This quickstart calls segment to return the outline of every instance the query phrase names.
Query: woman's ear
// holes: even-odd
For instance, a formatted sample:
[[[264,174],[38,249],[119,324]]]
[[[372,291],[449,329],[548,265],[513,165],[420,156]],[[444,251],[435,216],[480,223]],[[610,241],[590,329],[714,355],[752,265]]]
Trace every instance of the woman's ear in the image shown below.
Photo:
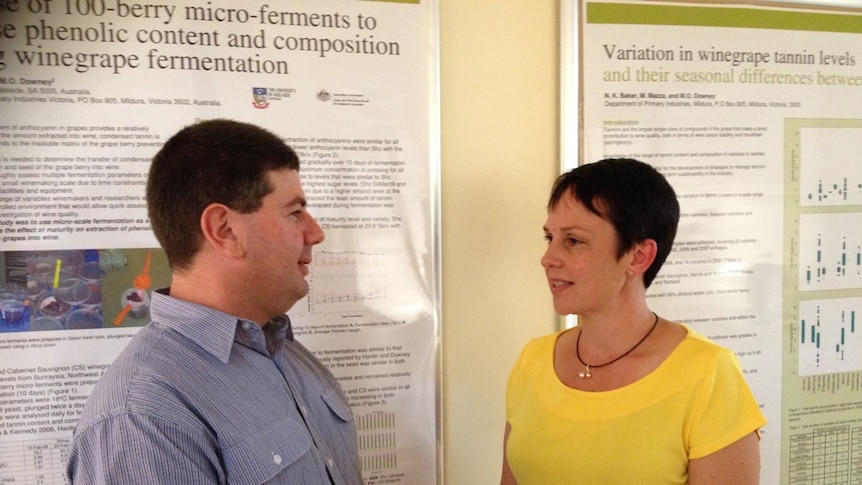
[[[654,261],[657,253],[657,244],[655,240],[648,238],[641,242],[635,244],[632,250],[632,259],[630,263],[629,271],[635,274],[644,274]]]
[[[240,257],[244,252],[240,237],[241,229],[237,227],[239,221],[235,212],[225,205],[218,203],[212,203],[203,210],[200,220],[200,225],[206,244],[219,253],[232,258]]]

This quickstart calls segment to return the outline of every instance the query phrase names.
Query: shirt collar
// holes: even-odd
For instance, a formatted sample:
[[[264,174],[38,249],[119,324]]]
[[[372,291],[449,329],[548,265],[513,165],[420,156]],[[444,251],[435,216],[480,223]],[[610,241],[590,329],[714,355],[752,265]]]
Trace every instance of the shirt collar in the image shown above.
[[[273,356],[282,348],[286,341],[293,341],[293,336],[291,323],[287,315],[281,315],[272,319],[262,328],[266,343],[267,350],[270,356]]]
[[[289,317],[286,315],[281,315],[274,318],[267,323],[264,328],[264,332],[269,336],[270,335],[278,339],[292,341],[294,338],[292,330],[292,325]]]
[[[174,330],[196,343],[206,351],[223,362],[227,362],[230,356],[238,325],[248,322],[259,328],[257,324],[209,307],[174,298],[169,296],[170,287],[158,289],[152,292],[150,312],[152,320]]]

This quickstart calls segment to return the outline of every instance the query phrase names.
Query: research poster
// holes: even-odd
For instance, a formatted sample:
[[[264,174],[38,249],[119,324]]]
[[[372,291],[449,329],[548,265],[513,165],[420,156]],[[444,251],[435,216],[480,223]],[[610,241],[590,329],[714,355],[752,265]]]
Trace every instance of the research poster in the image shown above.
[[[648,293],[651,306],[661,315],[685,323],[735,352],[769,422],[762,431],[762,484],[849,484],[862,482],[862,292],[862,97],[862,17],[859,12],[728,3],[590,2],[580,2],[582,93],[582,162],[616,156],[635,157],[656,166],[675,188],[683,211],[674,250]]]
[[[314,250],[309,294],[289,311],[297,337],[337,375],[354,411],[365,484],[437,484],[437,396],[439,339],[438,192],[435,1],[339,1],[243,2],[230,0],[162,2],[114,0],[0,0],[0,336],[0,483],[63,483],[63,467],[72,429],[93,384],[129,340],[149,319],[150,292],[171,283],[166,259],[149,227],[144,192],[150,160],[167,138],[186,125],[209,118],[228,118],[258,124],[281,136],[301,155],[301,178],[311,209],[327,236]]]

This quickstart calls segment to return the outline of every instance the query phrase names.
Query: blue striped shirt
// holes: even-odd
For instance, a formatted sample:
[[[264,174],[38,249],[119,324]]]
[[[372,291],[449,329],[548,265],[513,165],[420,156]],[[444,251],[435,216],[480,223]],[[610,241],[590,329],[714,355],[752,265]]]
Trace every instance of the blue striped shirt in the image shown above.
[[[140,330],[94,387],[74,432],[66,469],[67,480],[76,485],[95,484],[151,485],[240,484],[354,485],[362,482],[353,417],[336,379],[304,346],[292,340],[288,318],[271,320],[265,327],[210,308],[175,299],[161,292],[153,292],[151,307],[152,322]]]

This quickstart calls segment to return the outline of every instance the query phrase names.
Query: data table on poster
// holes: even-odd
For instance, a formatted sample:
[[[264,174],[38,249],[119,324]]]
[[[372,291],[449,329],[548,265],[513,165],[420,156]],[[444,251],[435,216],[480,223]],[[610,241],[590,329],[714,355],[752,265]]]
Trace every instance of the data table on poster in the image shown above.
[[[862,427],[845,425],[817,429],[810,432],[790,435],[790,464],[789,485],[846,485],[858,483],[862,480]]]
[[[0,444],[0,483],[35,485],[65,485],[64,468],[70,443],[68,439],[47,439],[45,440],[6,441]]]

